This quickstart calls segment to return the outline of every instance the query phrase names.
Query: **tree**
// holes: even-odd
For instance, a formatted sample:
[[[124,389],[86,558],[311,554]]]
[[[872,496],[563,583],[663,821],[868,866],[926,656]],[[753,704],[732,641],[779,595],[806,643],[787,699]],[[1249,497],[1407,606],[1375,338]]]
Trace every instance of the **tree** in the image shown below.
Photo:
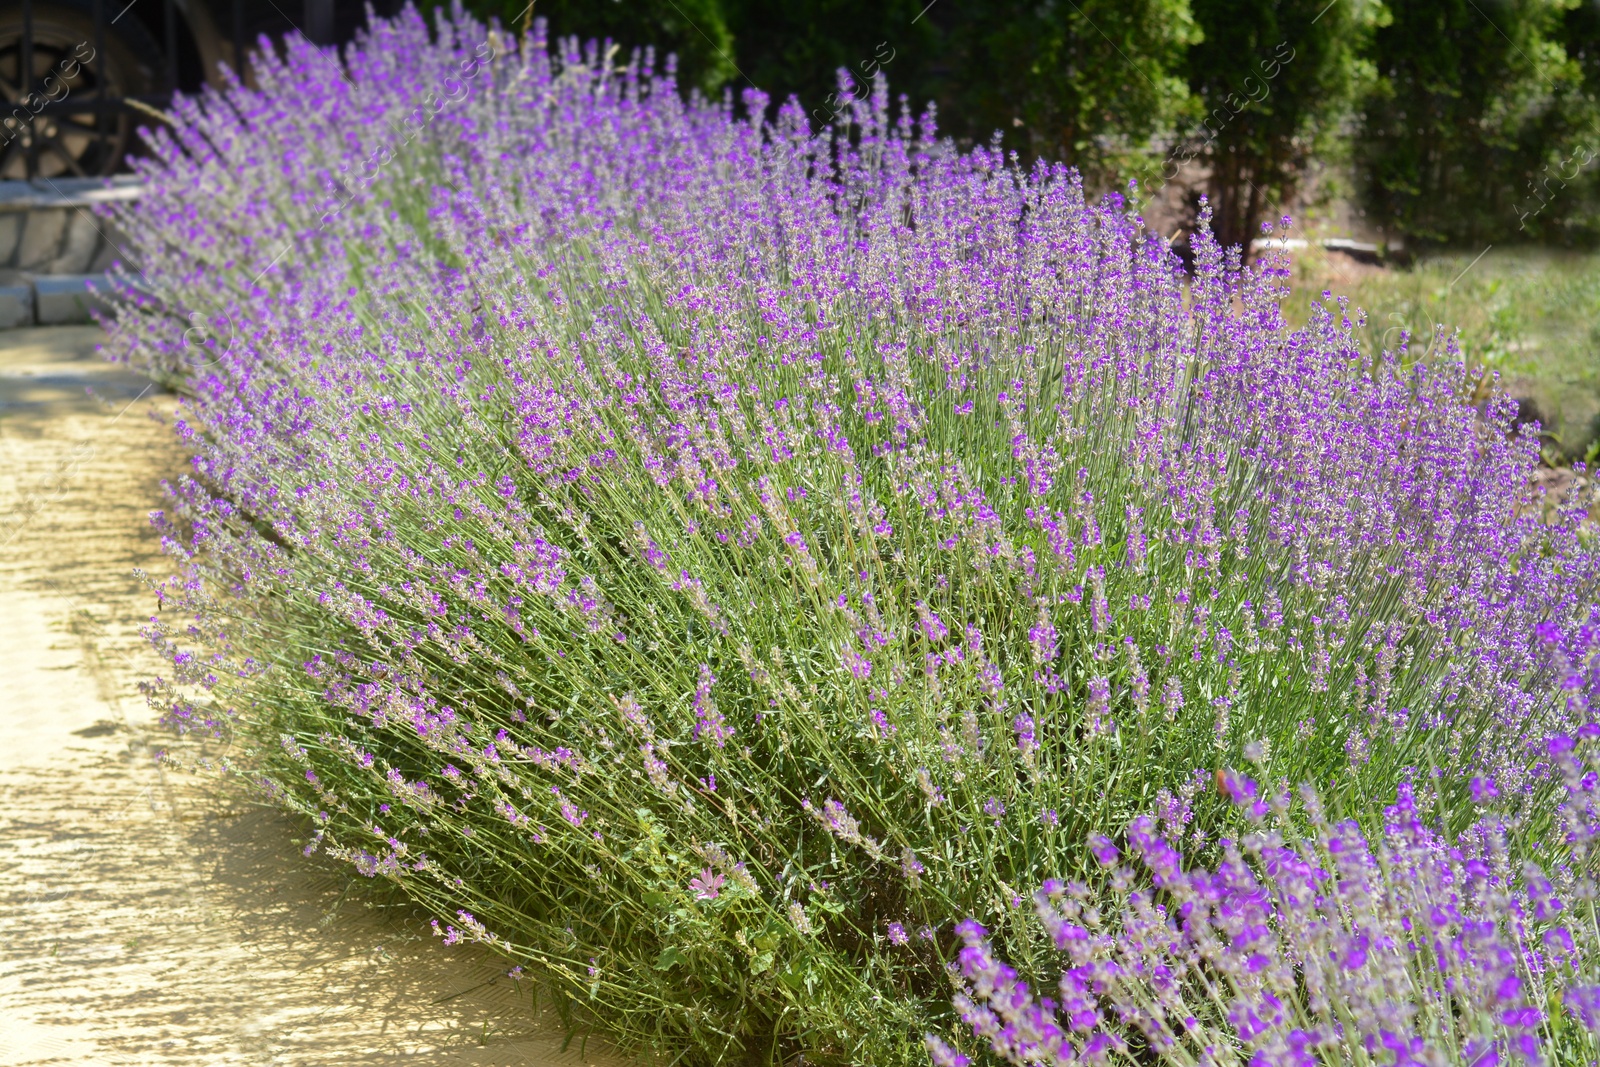
[[[1595,0],[1570,0],[1561,29],[1562,44],[1581,81],[1581,91],[1564,95],[1562,113],[1573,139],[1556,147],[1554,162],[1548,160],[1528,190],[1529,200],[1519,205],[1519,230],[1535,237],[1592,243],[1600,236],[1600,136],[1600,3]],[[1531,199],[1540,201],[1530,222]],[[1558,196],[1545,196],[1553,185]]]
[[[1188,52],[1189,86],[1205,108],[1200,127],[1185,147],[1185,154],[1197,154],[1208,168],[1207,186],[1215,231],[1220,242],[1248,247],[1269,211],[1291,202],[1312,159],[1333,149],[1365,70],[1360,51],[1383,12],[1369,0],[1194,0],[1195,17],[1205,38]]]
[[[999,130],[1005,145],[1032,156],[1061,160],[1078,167],[1090,183],[1108,186],[1153,166],[1176,124],[1188,114],[1189,97],[1183,78],[1185,51],[1201,39],[1186,0],[1044,0],[1034,3],[984,3],[939,5],[930,10],[947,42],[944,64],[948,72],[939,97],[952,130],[981,142]]]
[[[849,97],[839,91],[838,70],[847,70],[857,93],[869,92],[873,76],[881,70],[896,95],[905,94],[911,107],[919,113],[938,91],[935,80],[942,43],[936,23],[922,14],[926,0],[891,0],[878,4],[864,4],[850,0],[799,0],[778,4],[765,0],[725,0],[730,25],[738,48],[737,63],[744,76],[771,95],[774,107],[792,95],[797,97],[817,127],[831,120]]]
[[[659,53],[678,52],[683,82],[709,90],[748,82],[768,92],[775,105],[794,94],[819,126],[843,108],[837,73],[843,67],[861,91],[880,70],[918,113],[928,102],[938,103],[942,130],[965,142],[987,141],[998,131],[1008,149],[1077,165],[1092,182],[1108,184],[1154,167],[1179,120],[1190,113],[1184,70],[1185,51],[1200,38],[1186,0],[925,0],[894,0],[868,5],[845,0],[599,0],[541,0],[536,12],[549,19],[553,34],[612,38],[625,44],[654,43]],[[476,0],[481,9],[512,18],[521,8],[521,0]]]
[[[1565,182],[1579,176],[1583,151],[1599,152],[1581,66],[1570,58],[1560,40],[1567,0],[1391,0],[1392,22],[1377,32],[1373,48],[1376,71],[1355,153],[1360,191],[1372,217],[1384,219],[1393,234],[1420,243],[1463,243],[1550,236],[1582,201],[1564,192]]]
[[[659,64],[670,54],[677,56],[679,85],[713,94],[737,77],[734,36],[729,27],[723,0],[539,0],[531,9],[524,0],[472,0],[468,4],[478,15],[498,17],[504,21],[534,17],[547,19],[551,38],[576,36],[585,41],[610,39],[627,51],[637,47],[654,46]],[[520,31],[522,25],[508,27]]]

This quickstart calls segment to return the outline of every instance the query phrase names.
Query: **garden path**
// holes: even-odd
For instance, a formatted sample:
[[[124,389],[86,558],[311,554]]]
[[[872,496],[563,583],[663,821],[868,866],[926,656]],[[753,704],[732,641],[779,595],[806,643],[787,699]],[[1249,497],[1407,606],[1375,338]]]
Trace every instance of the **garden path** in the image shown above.
[[[159,480],[183,465],[171,431],[159,421],[173,402],[95,357],[96,326],[0,333],[0,930],[0,1062],[8,1067],[150,1065],[209,1067],[570,1064],[593,1062],[597,1046],[560,1053],[560,1033],[534,1020],[527,991],[477,948],[442,949],[404,907],[389,908],[297,855],[294,826],[273,812],[232,801],[201,779],[157,765],[152,755],[173,740],[155,728],[135,682],[159,666],[136,632],[156,604],[132,570],[165,566],[145,513],[161,503]]]

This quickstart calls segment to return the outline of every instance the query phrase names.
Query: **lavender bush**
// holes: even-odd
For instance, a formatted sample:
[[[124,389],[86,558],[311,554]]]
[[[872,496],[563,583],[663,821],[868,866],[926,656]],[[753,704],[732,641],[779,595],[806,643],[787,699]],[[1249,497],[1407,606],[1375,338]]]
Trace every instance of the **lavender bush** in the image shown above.
[[[1551,738],[1547,752],[1566,792],[1553,830],[1558,864],[1550,875],[1533,860],[1517,862],[1512,841],[1524,827],[1477,787],[1489,810],[1455,839],[1423,821],[1414,787],[1403,784],[1374,844],[1355,821],[1331,822],[1313,788],[1301,791],[1312,834],[1301,835],[1286,792],[1262,800],[1253,781],[1229,774],[1226,788],[1259,827],[1223,847],[1224,859],[1215,869],[1187,869],[1168,838],[1182,829],[1182,816],[1136,818],[1127,834],[1145,878],[1120,863],[1114,845],[1098,846],[1119,900],[1115,917],[1103,916],[1086,886],[1049,881],[1034,896],[1034,914],[1053,947],[1067,958],[1057,989],[1039,997],[994,952],[983,925],[962,923],[956,1006],[976,1037],[1008,1064],[1139,1062],[1316,1066],[1321,1063],[1421,1065],[1592,1064],[1600,1047],[1600,936],[1593,850],[1600,833],[1600,750],[1590,743],[1600,725],[1581,731],[1586,754],[1569,735]],[[931,1059],[941,1067],[968,1064],[971,1059],[930,1034]]]
[[[766,99],[685,103],[647,57],[512,39],[461,16],[429,28],[413,12],[375,26],[337,65],[305,45],[263,65],[257,84],[180,102],[145,171],[151,194],[121,219],[144,273],[113,329],[112,351],[179,389],[194,465],[156,520],[182,567],[150,632],[173,666],[149,691],[172,725],[233,738],[229,766],[314,827],[309,846],[397,884],[437,916],[442,939],[491,943],[614,1036],[713,1062],[804,1054],[816,1062],[914,1063],[948,999],[955,922],[970,916],[1025,945],[1014,904],[1048,878],[1096,877],[1084,841],[1164,802],[1191,804],[1184,846],[1206,854],[1238,816],[1193,777],[1253,755],[1273,780],[1309,781],[1354,811],[1422,766],[1491,778],[1507,796],[1536,787],[1544,774],[1529,740],[1586,725],[1551,648],[1577,640],[1600,579],[1580,500],[1546,520],[1534,481],[1537,440],[1509,434],[1509,405],[1474,410],[1465,367],[1358,350],[1345,304],[1325,299],[1302,331],[1283,325],[1284,262],[1248,269],[1202,235],[1193,280],[1115,197],[1091,203],[1071,172],[955,149],[876,91],[820,136],[793,105],[765,124]]]

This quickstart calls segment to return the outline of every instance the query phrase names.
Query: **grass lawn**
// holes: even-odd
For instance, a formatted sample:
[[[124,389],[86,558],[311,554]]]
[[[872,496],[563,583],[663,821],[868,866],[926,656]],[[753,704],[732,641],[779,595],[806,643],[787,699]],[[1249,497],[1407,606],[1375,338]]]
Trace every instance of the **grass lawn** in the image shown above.
[[[1363,348],[1395,350],[1402,331],[1410,331],[1413,354],[1441,351],[1450,334],[1458,330],[1461,347],[1472,362],[1498,374],[1510,393],[1533,403],[1523,410],[1540,420],[1547,435],[1546,456],[1552,463],[1584,458],[1600,448],[1600,254],[1517,248],[1435,255],[1403,269],[1362,265],[1341,254],[1315,248],[1296,254],[1293,293],[1284,310],[1294,324],[1304,322],[1309,304],[1325,289],[1347,296],[1368,314],[1361,336]]]

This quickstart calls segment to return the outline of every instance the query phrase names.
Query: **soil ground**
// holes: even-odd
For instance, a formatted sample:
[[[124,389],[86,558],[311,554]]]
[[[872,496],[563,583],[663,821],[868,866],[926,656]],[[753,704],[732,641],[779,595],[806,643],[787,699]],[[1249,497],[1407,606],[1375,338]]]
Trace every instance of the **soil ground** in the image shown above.
[[[173,740],[154,726],[135,683],[160,668],[136,631],[157,605],[133,570],[162,573],[166,564],[146,517],[163,502],[159,482],[184,466],[166,418],[173,401],[96,357],[97,326],[0,332],[0,930],[0,1063],[9,1067],[138,1065],[364,1067],[383,1064],[462,1065],[621,1063],[590,1041],[587,1057],[534,1015],[530,989],[506,976],[506,964],[472,949],[442,949],[414,914],[352,889],[344,876],[301,859],[293,826],[275,813],[230,799],[212,783],[160,765],[153,756]]]

